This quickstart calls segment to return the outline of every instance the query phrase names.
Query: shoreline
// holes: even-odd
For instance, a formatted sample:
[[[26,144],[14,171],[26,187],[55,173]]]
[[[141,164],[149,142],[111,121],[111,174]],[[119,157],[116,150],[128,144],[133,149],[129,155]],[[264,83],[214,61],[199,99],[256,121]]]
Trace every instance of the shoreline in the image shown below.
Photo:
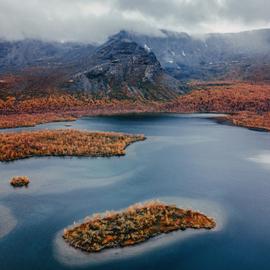
[[[213,113],[224,114],[228,114],[224,118],[229,122],[236,126],[246,127],[262,131],[270,131],[270,84],[254,84],[247,81],[235,81],[231,80],[224,84],[224,81],[219,81],[205,82],[195,81],[190,84],[190,91],[184,94],[168,100],[164,100],[124,99],[108,98],[96,99],[90,96],[75,96],[67,93],[53,94],[49,96],[37,97],[33,96],[26,99],[19,96],[11,96],[4,99],[0,99],[0,128],[32,127],[44,123],[67,121],[74,121],[82,117],[105,116],[115,116],[131,114],[157,114],[168,113],[187,114],[198,113],[209,114]]]
[[[191,208],[197,211],[199,211],[214,218],[216,222],[216,227],[211,230],[196,230],[188,229],[184,231],[176,231],[166,234],[162,234],[154,237],[142,243],[133,246],[129,246],[122,248],[115,248],[102,250],[101,252],[95,253],[88,253],[71,247],[62,237],[63,229],[59,230],[55,235],[54,242],[54,256],[57,261],[64,265],[70,266],[77,266],[96,265],[110,262],[110,261],[126,259],[132,257],[138,256],[147,252],[150,252],[154,250],[159,250],[168,246],[172,245],[177,242],[184,244],[188,239],[219,232],[226,226],[226,210],[220,205],[214,202],[208,200],[169,196],[170,197],[158,197],[158,199],[170,204],[175,204],[180,208]],[[150,198],[143,202],[145,202],[154,199]],[[82,219],[77,222],[82,222],[85,220]],[[126,209],[124,206],[120,211]]]
[[[198,230],[203,229],[210,230],[216,228],[216,223],[214,219],[200,212],[189,209],[178,208],[175,204],[167,204],[156,200],[143,203],[136,203],[121,211],[108,211],[101,213],[94,214],[85,218],[83,223],[75,224],[66,228],[62,236],[69,245],[80,250],[92,253],[100,252],[105,249],[124,247],[131,246],[143,243],[156,236],[173,232],[174,231],[190,229]]]
[[[131,144],[138,141],[143,141],[147,138],[143,135],[129,134],[113,132],[100,132],[82,131],[75,129],[64,129],[46,130],[28,131],[5,133],[0,133],[0,162],[6,162],[33,157],[50,156],[59,156],[64,157],[68,156],[89,157],[101,157],[122,156],[126,154],[126,148]]]
[[[165,110],[155,111],[128,110],[121,112],[117,111],[108,113],[109,112],[88,112],[74,111],[62,113],[46,113],[42,114],[38,113],[28,114],[21,113],[17,114],[0,115],[0,131],[8,132],[10,130],[15,129],[36,127],[44,124],[64,122],[65,123],[71,123],[83,118],[92,117],[108,117],[141,116],[177,115],[204,115],[204,118],[213,120],[220,124],[242,127],[261,132],[270,132],[270,114],[258,114],[254,112],[240,112],[232,113],[212,111],[207,112],[195,111],[190,112],[164,111]]]
[[[80,115],[76,117],[71,112],[68,116],[72,115],[73,119],[69,120],[69,119],[64,120],[62,117],[62,113],[58,119],[39,122],[38,123],[29,125],[25,124],[22,125],[14,123],[14,126],[6,127],[1,126],[1,118],[4,115],[0,116],[0,132],[3,131],[7,132],[10,130],[22,128],[28,128],[35,127],[46,124],[55,123],[72,123],[77,121],[78,120],[86,118],[97,117],[109,117],[142,116],[156,116],[165,115],[163,116],[170,115],[204,115],[206,116],[202,118],[210,119],[214,119],[219,117],[223,117],[227,113],[211,112],[181,112],[177,113],[177,112],[155,111],[129,111],[125,112],[118,112],[93,114],[89,113]],[[10,116],[14,116],[12,117],[21,116],[25,116],[27,121],[28,114],[15,114],[13,115],[7,115]],[[36,115],[40,115],[41,114],[30,114],[31,117]],[[46,113],[42,114],[41,115],[46,117]],[[209,117],[208,115],[213,115]]]

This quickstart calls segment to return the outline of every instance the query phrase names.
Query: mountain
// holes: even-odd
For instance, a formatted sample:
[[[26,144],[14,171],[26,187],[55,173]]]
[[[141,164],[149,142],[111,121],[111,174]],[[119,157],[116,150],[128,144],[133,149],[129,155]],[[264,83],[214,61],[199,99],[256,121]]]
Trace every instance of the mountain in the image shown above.
[[[189,35],[185,33],[180,33],[162,30],[160,36],[156,36],[144,35],[132,32],[122,31],[115,35],[119,39],[128,39],[137,43],[144,48],[149,48],[156,56],[162,67],[168,74],[182,81],[195,80],[205,80],[230,79],[260,81],[270,81],[270,29],[258,30],[228,34],[213,34]],[[27,40],[17,41],[8,41],[0,40],[0,74],[4,74],[8,72],[17,72],[30,67],[47,67],[51,69],[57,69],[61,68],[66,70],[70,69],[74,73],[84,68],[87,69],[91,61],[91,56],[99,45],[93,44],[48,42],[37,40]]]
[[[37,67],[48,68],[68,68],[72,67],[74,68],[80,64],[81,65],[87,61],[96,47],[95,45],[78,43],[69,43],[49,42],[37,40],[25,39],[27,40],[11,41],[0,40],[0,74],[19,72],[27,68]]]
[[[228,34],[206,34],[198,36],[192,36],[185,33],[179,33],[162,30],[160,36],[153,37],[130,32],[122,31],[121,35],[134,41],[143,46],[147,46],[154,52],[164,69],[171,75],[180,80],[189,80],[193,79],[202,80],[233,79],[259,81],[270,81],[270,29],[258,30]]]
[[[160,36],[153,36],[124,31],[121,31],[108,39],[106,43],[101,45],[93,44],[48,42],[37,40],[5,41],[0,39],[0,96],[12,95],[28,97],[52,94],[57,90],[75,93],[85,93],[94,97],[125,98],[151,100],[166,100],[174,97],[179,93],[185,92],[188,88],[187,82],[191,80],[207,81],[220,80],[249,80],[253,82],[270,82],[270,29],[259,30],[230,34],[209,34],[194,36],[183,33],[178,33],[162,30]]]
[[[97,48],[91,58],[88,69],[81,71],[70,78],[69,82],[64,86],[69,90],[89,93],[96,97],[106,97],[122,99],[126,98],[130,98],[152,100],[165,100],[176,97],[177,93],[181,92],[179,81],[166,74],[160,64],[155,55],[149,48],[140,46],[135,42],[121,35],[121,33],[112,37],[104,44]]]

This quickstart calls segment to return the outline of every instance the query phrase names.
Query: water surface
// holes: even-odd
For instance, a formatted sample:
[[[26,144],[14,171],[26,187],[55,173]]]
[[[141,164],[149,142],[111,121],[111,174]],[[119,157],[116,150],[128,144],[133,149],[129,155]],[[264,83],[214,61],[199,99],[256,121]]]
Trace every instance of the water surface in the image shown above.
[[[270,160],[270,134],[231,126],[221,125],[203,115],[153,115],[149,114],[106,117],[84,118],[71,123],[73,128],[88,130],[115,131],[134,133],[144,133],[148,140],[135,143],[128,147],[126,156],[109,158],[65,158],[51,157],[33,158],[7,163],[0,163],[0,218],[13,221],[5,223],[5,234],[0,239],[0,270],[59,269],[109,269],[113,270],[164,269],[220,269],[268,269],[268,251],[270,247]],[[193,207],[217,218],[220,226],[218,230],[196,234],[188,238],[183,231],[181,236],[172,234],[171,241],[165,241],[166,237],[149,244],[139,246],[129,252],[127,257],[124,251],[112,260],[97,259],[94,265],[70,257],[70,262],[65,261],[57,251],[56,236],[64,227],[91,214],[111,209],[119,210],[137,202],[148,200],[153,198],[168,200],[180,205]],[[8,185],[8,179],[15,175],[28,175],[32,181],[28,188],[14,189]],[[51,128],[71,128],[60,122],[42,125],[32,128],[12,129],[12,131]]]

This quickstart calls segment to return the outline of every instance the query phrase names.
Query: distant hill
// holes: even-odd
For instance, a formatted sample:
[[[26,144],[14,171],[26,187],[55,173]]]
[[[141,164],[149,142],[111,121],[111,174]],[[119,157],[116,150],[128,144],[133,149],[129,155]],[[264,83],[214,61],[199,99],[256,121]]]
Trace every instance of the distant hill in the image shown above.
[[[0,40],[0,74],[19,72],[27,68],[37,67],[48,68],[68,68],[72,67],[74,68],[87,62],[96,47],[96,46],[91,44],[71,43],[48,42],[37,40],[25,39],[27,40],[15,41],[8,41]]]
[[[129,38],[144,46],[149,47],[156,55],[162,66],[168,73],[181,80],[192,80],[190,79],[203,80],[232,79],[259,81],[270,81],[270,29],[263,29],[238,33],[226,34],[208,34],[197,36],[192,36],[185,33],[170,32],[163,30],[161,37],[155,37],[122,31],[121,35]]]

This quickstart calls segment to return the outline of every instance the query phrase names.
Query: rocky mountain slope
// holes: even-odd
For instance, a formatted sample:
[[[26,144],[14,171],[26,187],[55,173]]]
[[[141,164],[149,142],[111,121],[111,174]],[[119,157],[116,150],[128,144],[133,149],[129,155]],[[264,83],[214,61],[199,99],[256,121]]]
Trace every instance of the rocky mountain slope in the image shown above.
[[[165,100],[176,97],[181,91],[179,81],[166,74],[152,51],[139,45],[135,42],[127,38],[120,35],[115,35],[108,40],[105,44],[97,48],[91,58],[88,69],[82,71],[72,76],[68,84],[65,85],[66,88],[73,91],[82,91],[97,97],[106,97],[122,99],[131,98],[151,100]]]

